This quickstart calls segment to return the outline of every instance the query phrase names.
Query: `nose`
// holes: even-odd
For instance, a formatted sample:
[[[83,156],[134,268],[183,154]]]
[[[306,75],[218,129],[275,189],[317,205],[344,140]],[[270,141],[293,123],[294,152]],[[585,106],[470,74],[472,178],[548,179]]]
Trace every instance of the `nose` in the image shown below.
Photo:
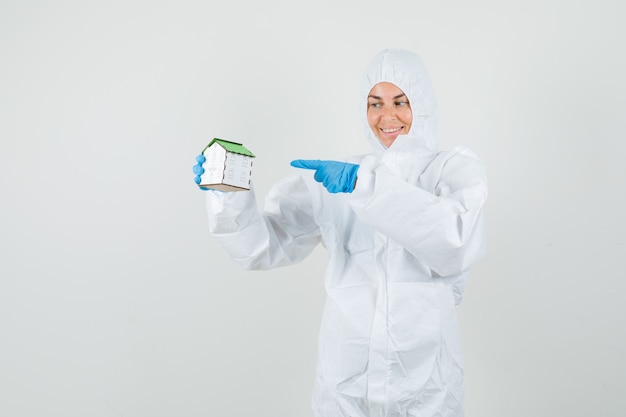
[[[393,120],[397,118],[397,116],[395,106],[386,106],[382,115],[384,120]]]

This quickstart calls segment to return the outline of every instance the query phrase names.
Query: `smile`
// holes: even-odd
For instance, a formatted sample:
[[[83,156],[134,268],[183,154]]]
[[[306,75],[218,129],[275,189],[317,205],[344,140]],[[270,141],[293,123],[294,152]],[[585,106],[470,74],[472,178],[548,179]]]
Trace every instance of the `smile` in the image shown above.
[[[402,127],[399,127],[395,128],[386,128],[388,129],[381,128],[382,132],[387,133],[394,133],[399,131],[403,128]]]

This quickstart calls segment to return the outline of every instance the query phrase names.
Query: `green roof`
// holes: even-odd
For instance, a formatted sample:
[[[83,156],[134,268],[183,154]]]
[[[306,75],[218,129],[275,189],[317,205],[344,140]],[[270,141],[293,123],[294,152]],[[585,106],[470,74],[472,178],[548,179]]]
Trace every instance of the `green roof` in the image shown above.
[[[217,138],[215,138],[203,149],[202,154],[208,148],[217,142],[219,144],[228,151],[231,152],[248,156],[255,157],[255,155],[242,145],[243,144],[238,143]]]

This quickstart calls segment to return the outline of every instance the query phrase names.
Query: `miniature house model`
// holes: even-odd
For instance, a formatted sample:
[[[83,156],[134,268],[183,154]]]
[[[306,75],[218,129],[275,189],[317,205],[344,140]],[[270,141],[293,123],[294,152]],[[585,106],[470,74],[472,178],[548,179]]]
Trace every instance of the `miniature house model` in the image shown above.
[[[255,156],[241,144],[221,139],[215,138],[208,144],[202,152],[206,159],[204,166],[205,171],[201,176],[200,186],[223,191],[229,191],[250,190],[250,185],[252,162]]]

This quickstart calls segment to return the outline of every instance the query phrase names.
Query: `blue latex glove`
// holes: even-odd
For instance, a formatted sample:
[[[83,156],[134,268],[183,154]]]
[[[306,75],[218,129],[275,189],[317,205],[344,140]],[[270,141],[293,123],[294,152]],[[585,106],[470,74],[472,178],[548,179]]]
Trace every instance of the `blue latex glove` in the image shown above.
[[[199,185],[201,181],[201,176],[205,171],[202,165],[206,160],[206,159],[203,154],[201,154],[196,157],[196,160],[197,164],[193,166],[193,172],[195,175],[194,182]],[[199,189],[206,191],[208,188],[203,187],[199,186]]]
[[[292,167],[315,170],[314,178],[317,182],[321,182],[330,193],[351,193],[355,187],[359,165],[344,162],[324,160],[295,160],[290,163]]]

